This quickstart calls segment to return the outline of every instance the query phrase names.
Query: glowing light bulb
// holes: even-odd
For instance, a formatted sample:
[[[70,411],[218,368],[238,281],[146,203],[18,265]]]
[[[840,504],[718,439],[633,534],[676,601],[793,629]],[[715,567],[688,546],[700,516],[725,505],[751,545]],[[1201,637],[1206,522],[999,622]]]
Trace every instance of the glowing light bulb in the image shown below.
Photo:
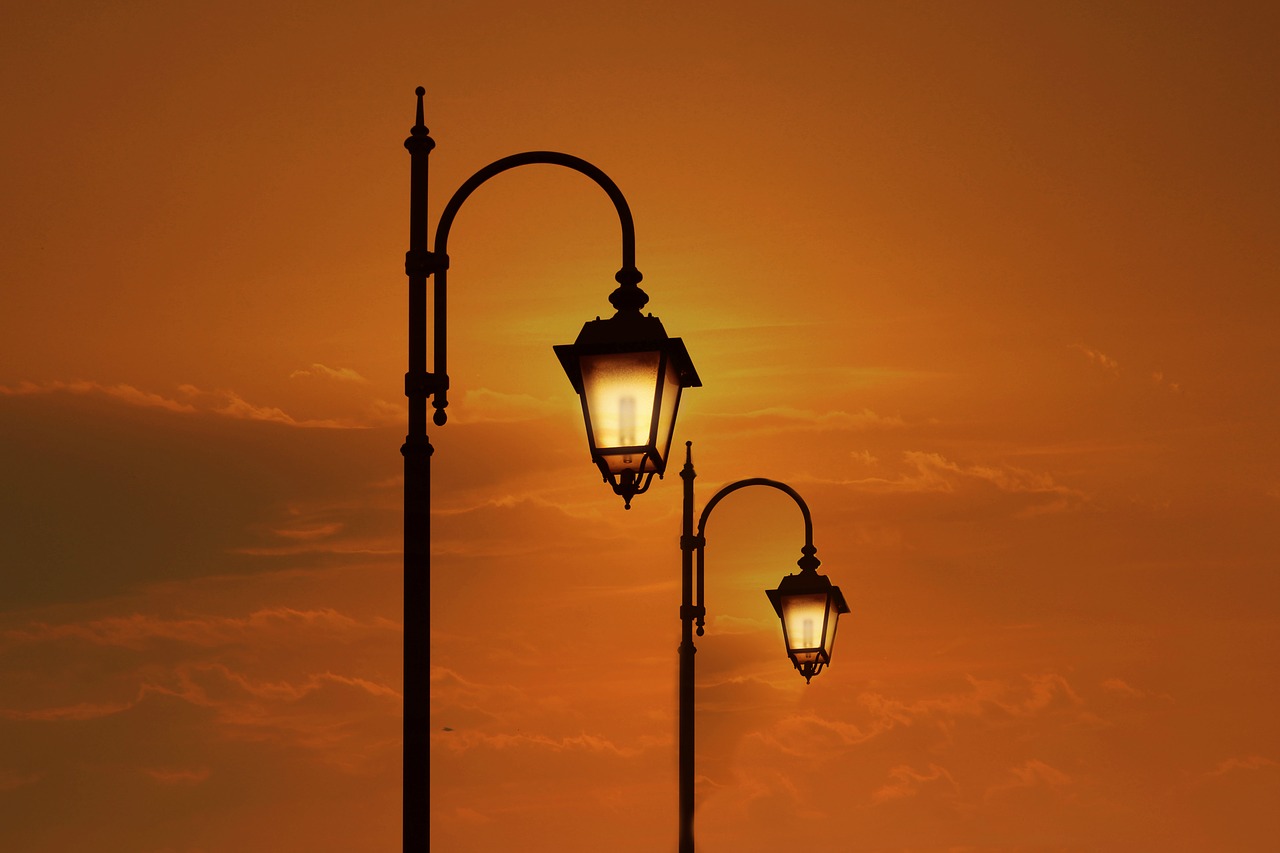
[[[619,444],[623,446],[632,446],[636,444],[636,398],[632,395],[624,395],[619,398]],[[631,455],[626,455],[623,460],[624,464],[630,464],[632,460]]]

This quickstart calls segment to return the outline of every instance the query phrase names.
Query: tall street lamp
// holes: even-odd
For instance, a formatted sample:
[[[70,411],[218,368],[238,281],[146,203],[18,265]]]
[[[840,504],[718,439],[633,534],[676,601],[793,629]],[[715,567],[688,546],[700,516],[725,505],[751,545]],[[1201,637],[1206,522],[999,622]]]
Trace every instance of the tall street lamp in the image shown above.
[[[695,472],[691,456],[691,442],[686,442],[686,459],[680,475],[683,481],[682,550],[682,602],[679,614],[682,621],[679,679],[679,853],[694,853],[693,827],[694,795],[694,623],[698,637],[703,635],[706,610],[704,600],[705,525],[713,508],[729,494],[747,487],[760,486],[778,489],[792,498],[801,510],[804,524],[804,543],[798,565],[802,571],[782,577],[777,589],[764,591],[782,623],[784,642],[788,656],[807,683],[830,662],[839,615],[850,612],[841,590],[816,571],[820,564],[813,543],[811,515],[806,503],[792,487],[780,482],[762,478],[743,479],[724,486],[709,500],[700,515],[695,533],[693,525]],[[696,557],[696,603],[694,598]]]
[[[447,238],[462,203],[482,184],[498,174],[523,165],[543,164],[562,166],[586,175],[605,191],[615,206],[621,227],[623,264],[615,276],[618,286],[609,297],[616,315],[587,322],[575,343],[554,348],[581,399],[592,459],[628,509],[632,498],[647,489],[654,475],[663,476],[682,389],[702,385],[681,339],[669,337],[656,317],[640,314],[649,297],[637,286],[643,277],[636,268],[634,227],[629,207],[615,183],[597,167],[575,156],[538,150],[509,156],[484,167],[462,184],[445,205],[435,232],[434,249],[428,249],[428,155],[435,145],[424,123],[423,87],[417,87],[416,122],[404,144],[411,156],[410,247],[406,255],[409,295],[408,370],[405,377],[409,429],[401,451],[404,458],[404,601],[403,850],[426,851],[429,845],[430,463],[433,450],[426,433],[427,402],[430,397],[435,425],[442,426],[447,419],[449,379],[446,368]],[[426,280],[434,276],[434,371],[427,372]]]

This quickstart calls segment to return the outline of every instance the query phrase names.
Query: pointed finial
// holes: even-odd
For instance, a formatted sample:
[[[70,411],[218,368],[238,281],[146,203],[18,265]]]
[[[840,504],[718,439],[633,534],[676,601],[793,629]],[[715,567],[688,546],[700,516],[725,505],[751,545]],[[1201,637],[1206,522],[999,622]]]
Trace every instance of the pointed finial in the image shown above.
[[[413,91],[417,97],[417,112],[416,116],[417,122],[410,130],[411,136],[425,136],[430,132],[426,127],[426,122],[422,108],[422,96],[426,95],[426,90],[420,86]]]
[[[422,96],[426,95],[426,90],[420,86],[413,91],[417,97],[417,123],[410,132],[415,136],[426,136],[426,121],[422,112]]]
[[[435,143],[429,136],[429,131],[424,122],[424,102],[425,88],[420,86],[414,91],[417,97],[416,112],[416,124],[411,128],[410,135],[405,141],[405,146],[411,153],[420,152],[428,152],[434,147]]]

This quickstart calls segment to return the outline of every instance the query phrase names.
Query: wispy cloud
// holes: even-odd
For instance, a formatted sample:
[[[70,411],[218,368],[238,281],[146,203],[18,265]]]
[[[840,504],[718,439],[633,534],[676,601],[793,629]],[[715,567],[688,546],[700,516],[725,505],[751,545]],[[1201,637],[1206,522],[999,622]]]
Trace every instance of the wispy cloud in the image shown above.
[[[332,368],[320,363],[313,363],[309,369],[299,369],[292,372],[289,378],[317,378],[328,379],[345,382],[367,383],[368,380],[352,368]]]
[[[192,413],[198,410],[193,404],[169,398],[150,392],[143,391],[131,385],[125,384],[117,384],[111,385],[80,380],[68,382],[56,380],[43,383],[36,383],[24,380],[12,386],[0,385],[0,395],[9,396],[23,396],[63,392],[77,394],[101,394],[136,406],[163,409],[175,412]]]
[[[1182,394],[1183,390],[1180,383],[1172,381],[1166,377],[1163,371],[1159,370],[1154,370],[1151,375],[1152,381],[1158,386],[1165,389],[1174,394]]]
[[[260,609],[244,617],[216,616],[196,616],[175,619],[141,614],[105,617],[84,622],[59,624],[33,623],[25,627],[6,630],[0,637],[6,645],[26,645],[63,641],[79,641],[97,646],[143,649],[157,642],[174,642],[205,648],[245,643],[253,639],[265,641],[269,636],[305,632],[350,635],[373,632],[383,633],[398,631],[399,627],[383,620],[363,623],[331,609],[306,610],[280,607]]]
[[[1089,362],[1112,376],[1119,377],[1122,372],[1118,360],[1096,349],[1080,344],[1074,344],[1070,347],[1083,354]],[[1147,374],[1154,385],[1172,394],[1184,394],[1182,383],[1172,380],[1161,368],[1154,368]],[[1127,375],[1142,375],[1143,371],[1139,369],[1131,372]]]
[[[1029,759],[1020,765],[1010,768],[1005,779],[989,787],[983,797],[988,799],[1010,791],[1029,788],[1038,788],[1058,789],[1072,784],[1072,779],[1062,771],[1038,759]]]
[[[1117,360],[1105,354],[1100,351],[1081,344],[1073,344],[1072,347],[1084,354],[1091,363],[1101,368],[1111,374],[1118,376],[1120,372],[1120,366]]]
[[[1022,511],[1024,515],[1064,510],[1083,504],[1087,498],[1083,492],[1057,482],[1051,474],[1011,466],[975,463],[962,465],[935,452],[919,451],[905,451],[902,456],[906,470],[894,476],[869,477],[845,481],[846,485],[891,492],[934,493],[955,493],[967,485],[982,484],[1005,493],[1031,496],[1045,501]]]
[[[524,692],[508,685],[489,684],[473,681],[447,668],[436,666],[430,672],[432,710],[453,708],[475,714],[485,719],[499,719],[504,712],[529,706],[530,701]]]
[[[313,751],[327,761],[351,770],[381,758],[373,753],[388,747],[386,735],[390,729],[399,727],[397,717],[403,695],[392,687],[372,679],[325,671],[292,678],[256,679],[220,663],[190,663],[147,681],[140,690],[139,703],[149,697],[174,699],[209,712],[223,736],[237,740],[280,742]]]
[[[329,672],[311,674],[301,681],[255,681],[221,664],[204,664],[193,666],[190,671],[210,674],[218,677],[219,687],[224,682],[255,698],[293,702],[308,696],[328,685],[338,685],[355,689],[373,696],[392,699],[399,699],[401,694],[393,688],[364,678],[345,676]],[[213,691],[195,679],[184,679],[184,685],[188,688],[177,693],[197,704],[218,704]]]
[[[223,389],[208,392],[190,384],[179,385],[178,390],[202,410],[232,418],[276,423],[294,427],[308,428],[351,429],[366,428],[366,424],[348,419],[298,419],[277,407],[251,403],[234,391]]]
[[[879,725],[867,728],[848,721],[829,719],[813,714],[802,714],[783,718],[767,730],[756,733],[753,737],[771,746],[781,753],[801,758],[811,758],[838,753],[871,739],[884,730]]]
[[[539,399],[525,394],[509,394],[484,388],[465,391],[461,400],[450,407],[451,416],[456,410],[460,422],[471,423],[515,423],[531,421],[562,414],[566,410],[563,401]]]
[[[134,406],[160,409],[182,414],[209,413],[231,418],[277,423],[298,428],[355,429],[367,428],[369,424],[350,419],[318,419],[296,418],[278,407],[251,403],[234,391],[224,389],[209,391],[190,384],[178,385],[176,398],[136,388],[127,384],[107,384],[83,380],[67,381],[56,380],[40,383],[23,380],[15,385],[0,385],[0,396],[25,396],[41,394],[67,393],[83,395],[102,395]]]
[[[897,765],[889,771],[889,781],[872,792],[872,801],[877,803],[913,797],[919,794],[922,788],[934,782],[945,782],[949,792],[954,794],[957,790],[956,782],[948,770],[930,762],[925,772],[918,771],[909,765]]]
[[[861,703],[870,713],[873,724],[867,736],[901,726],[909,726],[924,722],[942,723],[957,718],[1029,719],[1052,713],[1066,715],[1079,722],[1096,723],[1097,717],[1084,708],[1084,702],[1062,675],[1049,673],[1024,676],[1022,685],[992,680],[968,679],[970,687],[967,691],[908,701],[893,698],[877,693],[865,693],[860,698]]]
[[[433,746],[456,754],[474,750],[507,751],[527,750],[536,753],[575,753],[587,755],[633,758],[656,747],[668,745],[671,738],[641,735],[631,742],[621,742],[601,734],[585,731],[569,734],[549,734],[537,731],[540,718],[529,716],[530,709],[555,708],[555,700],[532,701],[523,691],[509,685],[472,681],[452,670],[436,666],[430,671],[432,716],[448,722],[432,732]],[[560,724],[564,712],[558,708],[552,716],[541,718],[542,722]]]
[[[1173,697],[1166,693],[1155,693],[1138,688],[1118,677],[1110,677],[1100,682],[1100,686],[1110,693],[1130,699],[1142,699],[1153,698],[1173,703]]]
[[[1113,677],[1103,680],[1099,686],[1110,692],[1133,698],[1140,698],[1146,695],[1144,691],[1139,690],[1126,682],[1122,679]]]
[[[1254,771],[1280,767],[1280,762],[1260,755],[1253,754],[1241,757],[1232,757],[1222,760],[1211,770],[1205,773],[1205,777],[1221,777],[1233,772],[1246,771]]]
[[[270,754],[270,760],[312,774],[354,774],[369,780],[380,778],[399,756],[402,698],[398,664],[403,625],[386,610],[379,578],[398,576],[398,571],[361,565],[338,568],[300,569],[169,580],[98,600],[9,612],[0,623],[0,656],[11,665],[0,685],[0,786],[5,768],[21,776],[44,771],[53,779],[109,753],[110,776],[130,785],[181,791],[239,780],[245,756]]]
[[[502,751],[518,749],[557,752],[578,752],[627,758],[634,758],[652,747],[669,743],[666,739],[651,739],[636,746],[622,746],[603,736],[585,733],[570,736],[554,737],[542,734],[518,733],[490,733],[474,730],[452,730],[432,733],[432,745],[456,752],[463,752],[478,748]]]
[[[755,434],[787,432],[860,431],[879,429],[897,429],[907,426],[899,415],[882,415],[866,408],[853,412],[838,410],[822,412],[779,406],[758,409],[742,413],[709,414],[704,416],[730,423],[738,434]]]
[[[346,526],[340,522],[329,522],[286,528],[273,528],[270,532],[279,537],[294,540],[315,540],[329,537],[341,531]]]

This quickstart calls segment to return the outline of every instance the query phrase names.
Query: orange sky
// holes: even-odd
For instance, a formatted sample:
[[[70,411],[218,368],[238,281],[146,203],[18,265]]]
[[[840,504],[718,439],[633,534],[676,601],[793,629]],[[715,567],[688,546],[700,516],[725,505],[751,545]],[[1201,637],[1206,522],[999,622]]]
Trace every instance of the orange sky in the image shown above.
[[[0,849],[18,851],[390,851],[400,849],[400,509],[409,155],[414,86],[426,85],[434,210],[478,167],[523,149],[555,149],[589,159],[616,180],[634,211],[647,306],[686,343],[705,385],[686,394],[675,439],[694,441],[700,505],[725,482],[758,475],[791,483],[812,507],[818,556],[849,602],[832,665],[807,687],[784,656],[779,626],[763,593],[796,565],[803,529],[784,495],[749,489],[718,506],[707,531],[708,635],[698,643],[698,840],[701,853],[789,849],[872,851],[1265,851],[1280,833],[1279,407],[1279,17],[1270,4],[1112,3],[569,3],[43,3],[6,10],[2,32],[0,426]],[[668,477],[625,512],[589,462],[576,400],[551,350],[608,307],[619,255],[616,219],[603,192],[565,169],[530,167],[496,178],[465,204],[451,235],[451,422],[433,431],[436,517],[432,587],[432,848],[443,852],[675,849],[679,478]]]

